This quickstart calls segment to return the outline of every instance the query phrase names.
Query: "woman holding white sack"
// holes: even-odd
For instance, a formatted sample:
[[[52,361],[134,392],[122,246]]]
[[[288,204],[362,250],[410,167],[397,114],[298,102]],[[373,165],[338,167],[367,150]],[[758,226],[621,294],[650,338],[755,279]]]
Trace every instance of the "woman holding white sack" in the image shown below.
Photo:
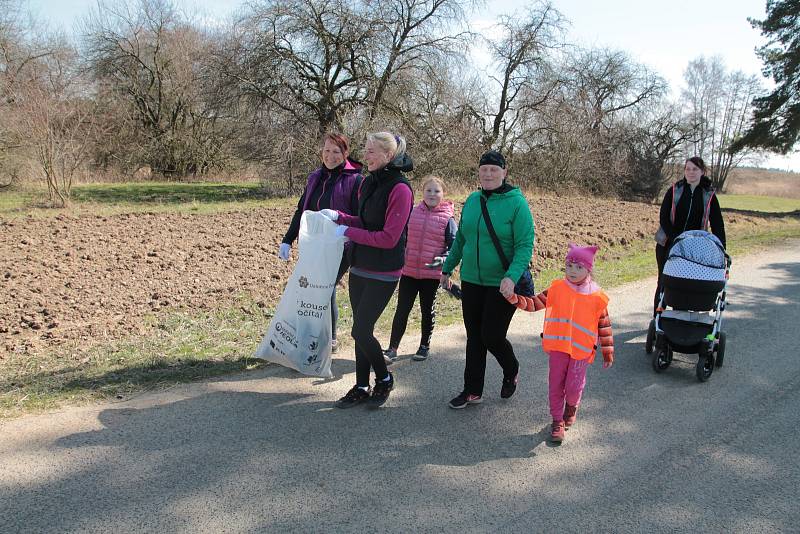
[[[319,211],[323,209],[331,209],[350,214],[356,213],[358,206],[357,191],[363,179],[361,172],[362,164],[349,158],[349,139],[341,133],[326,133],[323,138],[323,145],[321,149],[321,157],[322,165],[310,174],[304,191],[299,201],[291,222],[279,248],[279,257],[285,261],[289,260],[292,244],[298,237],[301,218],[304,211]],[[335,287],[331,297],[331,351],[335,353],[337,349],[337,334],[338,312]],[[347,254],[344,253],[336,279],[337,283],[348,269]]]
[[[299,256],[268,329],[256,352],[256,357],[288,367],[307,375],[332,378],[331,365],[331,295],[335,290],[346,238],[336,234],[339,226],[318,212],[306,211],[302,214],[299,229]]]
[[[380,343],[374,335],[375,324],[387,305],[400,279],[405,260],[406,228],[413,204],[413,190],[403,173],[413,170],[413,164],[406,152],[406,144],[403,138],[388,132],[380,132],[367,135],[364,159],[369,171],[358,192],[358,211],[356,215],[349,215],[341,211],[321,210],[321,214],[338,223],[337,233],[350,239],[350,263],[349,294],[353,312],[352,335],[355,341],[356,365],[356,384],[336,403],[339,408],[348,408],[366,401],[375,406],[384,404],[394,386],[394,378],[387,368]],[[375,374],[375,386],[370,390],[369,379],[371,369]]]

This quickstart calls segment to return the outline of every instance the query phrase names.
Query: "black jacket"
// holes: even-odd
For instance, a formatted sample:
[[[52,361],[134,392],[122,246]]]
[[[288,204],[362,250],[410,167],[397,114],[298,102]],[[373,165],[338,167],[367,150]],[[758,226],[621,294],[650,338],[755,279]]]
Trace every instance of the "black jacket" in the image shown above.
[[[676,207],[675,222],[671,221],[673,187],[669,188],[663,200],[660,211],[660,224],[668,236],[668,248],[674,239],[684,231],[689,230],[703,230],[702,224],[704,212],[703,197],[702,192],[712,189],[709,177],[703,176],[693,192],[684,178],[675,185],[683,184],[683,191]],[[727,243],[721,210],[716,194],[711,199],[709,214],[710,231],[722,242],[724,247]]]
[[[372,231],[379,231],[383,229],[385,222],[389,196],[392,190],[397,184],[402,183],[413,189],[402,173],[413,170],[413,162],[407,154],[393,160],[383,168],[366,176],[362,183],[359,193],[359,209],[358,214],[365,229]],[[404,265],[407,234],[407,227],[403,232],[397,244],[392,249],[384,249],[353,243],[350,249],[350,262],[353,267],[379,272],[388,272],[401,269]]]

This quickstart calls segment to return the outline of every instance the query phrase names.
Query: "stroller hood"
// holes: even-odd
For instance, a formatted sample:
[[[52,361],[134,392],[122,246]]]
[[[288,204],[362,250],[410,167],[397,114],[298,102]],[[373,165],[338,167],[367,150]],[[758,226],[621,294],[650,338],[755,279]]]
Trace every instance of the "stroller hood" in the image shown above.
[[[670,251],[663,271],[665,275],[677,278],[710,281],[724,281],[726,277],[727,262],[725,250],[718,238],[709,232],[698,230],[690,230],[682,233],[676,238]]]

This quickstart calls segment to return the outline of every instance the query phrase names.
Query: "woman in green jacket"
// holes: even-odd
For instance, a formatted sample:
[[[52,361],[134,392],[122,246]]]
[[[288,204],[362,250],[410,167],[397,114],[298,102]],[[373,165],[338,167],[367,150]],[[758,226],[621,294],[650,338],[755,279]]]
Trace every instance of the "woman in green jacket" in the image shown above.
[[[516,308],[505,299],[514,292],[514,287],[529,264],[533,252],[534,234],[534,222],[527,201],[519,189],[506,184],[507,172],[505,158],[497,151],[488,151],[480,158],[479,167],[480,190],[473,193],[466,199],[455,240],[444,263],[441,283],[446,289],[451,286],[450,275],[459,264],[462,284],[462,312],[467,336],[466,359],[463,391],[448,403],[451,408],[457,409],[482,402],[487,350],[493,354],[503,370],[504,377],[500,393],[502,398],[510,398],[515,391],[518,380],[519,366],[512,346],[505,336]],[[483,198],[486,203],[487,212],[504,253],[510,264],[506,270],[494,244],[485,221],[481,204]]]

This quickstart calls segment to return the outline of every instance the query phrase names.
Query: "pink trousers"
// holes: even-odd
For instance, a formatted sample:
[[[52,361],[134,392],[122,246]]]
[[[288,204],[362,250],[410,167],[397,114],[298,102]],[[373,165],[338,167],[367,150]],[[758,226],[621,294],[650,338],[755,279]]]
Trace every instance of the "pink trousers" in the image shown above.
[[[565,353],[553,350],[549,355],[549,397],[550,411],[554,421],[564,421],[565,402],[573,406],[578,406],[586,383],[586,373],[589,365],[588,360],[575,360]]]

